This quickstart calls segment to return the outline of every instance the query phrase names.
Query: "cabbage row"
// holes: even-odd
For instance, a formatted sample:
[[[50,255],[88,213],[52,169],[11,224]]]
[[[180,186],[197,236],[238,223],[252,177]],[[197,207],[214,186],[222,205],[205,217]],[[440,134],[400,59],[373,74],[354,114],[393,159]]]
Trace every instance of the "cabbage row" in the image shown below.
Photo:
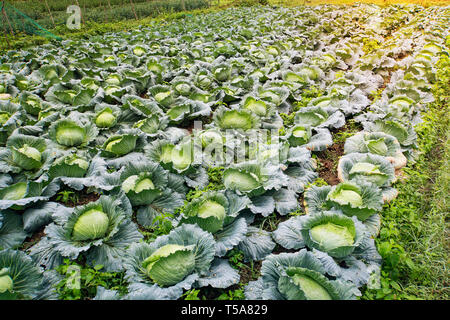
[[[54,270],[66,259],[82,259],[90,266],[101,264],[106,271],[124,272],[129,287],[126,296],[98,286],[96,299],[179,299],[185,290],[209,286],[223,290],[240,282],[240,276],[227,259],[227,253],[235,248],[243,252],[246,261],[262,261],[261,278],[246,285],[246,299],[357,299],[361,288],[376,280],[382,260],[373,242],[379,231],[383,204],[395,198],[398,192],[392,187],[406,162],[414,160],[416,152],[414,125],[420,123],[420,114],[433,99],[429,89],[435,78],[434,64],[445,49],[449,9],[394,5],[383,9],[370,5],[339,6],[327,5],[316,7],[231,9],[169,23],[156,23],[127,32],[109,33],[86,40],[69,40],[20,51],[9,51],[0,61],[0,297],[10,299],[57,299],[54,286],[62,277]],[[333,145],[332,132],[345,126],[353,118],[364,129],[347,139],[338,166],[339,185],[315,187],[317,161],[311,156]],[[98,200],[72,208],[53,201],[59,190],[95,191],[102,195]],[[164,218],[173,225],[171,232],[146,242],[141,231],[156,226]],[[273,233],[263,229],[257,219],[275,214],[286,217]],[[223,168],[222,185],[210,185],[208,169]],[[43,230],[44,236],[27,250],[18,250],[26,239]],[[305,92],[324,92],[300,108]],[[284,123],[281,113],[293,115],[293,124]],[[368,51],[368,42],[374,41],[380,45]],[[290,215],[302,211],[301,197],[307,215]],[[185,198],[194,189],[198,196]]]

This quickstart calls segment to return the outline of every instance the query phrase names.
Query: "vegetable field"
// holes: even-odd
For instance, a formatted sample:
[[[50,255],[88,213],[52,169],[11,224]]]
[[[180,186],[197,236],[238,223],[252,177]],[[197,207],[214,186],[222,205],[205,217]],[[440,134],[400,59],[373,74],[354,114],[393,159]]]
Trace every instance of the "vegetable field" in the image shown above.
[[[390,238],[382,228],[387,211],[411,181],[405,168],[425,160],[419,139],[433,111],[448,117],[449,35],[450,8],[443,6],[394,5],[383,7],[366,4],[344,6],[326,5],[285,8],[278,6],[235,7],[203,14],[187,15],[171,21],[157,20],[129,31],[105,33],[80,39],[70,38],[19,50],[9,50],[0,59],[0,299],[174,300],[179,299],[338,300],[387,297],[367,293],[385,288],[386,264],[394,264],[386,246],[378,243],[379,236]],[[406,261],[411,268],[418,261]]]

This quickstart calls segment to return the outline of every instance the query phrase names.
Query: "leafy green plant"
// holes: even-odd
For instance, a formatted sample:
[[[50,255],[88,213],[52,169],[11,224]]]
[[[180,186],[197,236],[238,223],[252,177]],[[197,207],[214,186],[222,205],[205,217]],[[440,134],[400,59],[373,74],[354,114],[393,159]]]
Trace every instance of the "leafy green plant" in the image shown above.
[[[174,215],[175,214],[168,213],[164,213],[160,215],[159,215],[154,218],[153,225],[152,227],[144,228],[146,229],[141,229],[140,232],[144,237],[146,241],[153,241],[159,236],[168,234],[173,228],[173,226],[170,219],[173,219]]]
[[[57,193],[56,201],[60,201],[64,203],[65,204],[71,203],[76,204],[78,201],[78,194],[73,191],[69,190],[64,190]]]
[[[241,289],[236,289],[234,290],[228,290],[228,292],[225,292],[220,295],[217,299],[218,300],[245,300],[245,298],[244,291]]]
[[[60,299],[67,300],[83,300],[93,298],[97,292],[97,286],[101,286],[105,288],[118,291],[121,293],[127,293],[127,283],[122,272],[106,272],[102,271],[104,265],[97,265],[92,268],[84,266],[76,261],[72,261],[68,259],[64,259],[64,263],[56,269],[64,278],[57,284],[56,289]]]
[[[314,86],[310,88],[302,91],[301,95],[301,99],[300,99],[294,103],[293,110],[297,111],[304,107],[308,106],[309,102],[314,99],[320,97],[324,94],[324,90],[319,88],[319,87]]]
[[[227,256],[232,267],[233,267],[237,269],[248,268],[248,266],[243,263],[244,257],[244,255],[242,251],[237,249],[233,249],[227,253]]]
[[[280,113],[280,115],[283,120],[284,127],[289,127],[293,125],[295,116],[295,113],[288,114],[284,113]]]
[[[358,132],[361,131],[361,126],[356,123],[354,119],[350,119],[346,121],[345,130],[342,130],[337,132],[333,134],[333,142],[338,144],[343,143],[350,137],[354,135]]]
[[[200,292],[200,290],[198,289],[192,289],[187,291],[180,297],[184,300],[202,300],[198,296]]]

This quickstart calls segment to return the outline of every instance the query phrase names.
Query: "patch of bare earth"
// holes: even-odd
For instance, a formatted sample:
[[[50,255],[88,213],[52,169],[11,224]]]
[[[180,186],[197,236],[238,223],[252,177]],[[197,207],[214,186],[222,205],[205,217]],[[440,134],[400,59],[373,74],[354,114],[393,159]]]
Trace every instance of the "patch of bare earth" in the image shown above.
[[[253,272],[250,263],[246,263],[244,264],[248,266],[248,268],[242,268],[239,270],[240,278],[240,283],[242,284],[246,284],[251,281],[257,280],[260,274],[260,270],[262,265],[262,261],[254,261],[253,264]]]
[[[64,205],[68,207],[74,207],[84,205],[88,203],[96,201],[100,198],[100,194],[96,192],[87,192],[87,189],[84,189],[80,191],[74,191],[76,196],[75,199],[70,199],[66,202],[62,202],[61,199],[58,198],[58,194],[52,197],[50,200]]]
[[[34,234],[29,237],[27,237],[22,245],[21,250],[25,251],[27,250],[35,244],[39,242],[45,235],[44,231],[45,227],[43,227],[38,231],[34,233]]]
[[[297,197],[300,206],[302,210],[300,211],[305,212],[304,196],[304,193],[301,193],[298,197],[298,199]]]
[[[319,175],[319,177],[326,181],[330,185],[335,185],[340,182],[338,178],[337,169],[338,164],[340,157],[344,155],[344,146],[346,138],[343,138],[347,136],[347,138],[353,134],[362,130],[362,126],[356,123],[351,123],[347,122],[343,127],[336,129],[332,129],[331,131],[333,138],[334,143],[330,146],[324,151],[316,153],[317,157],[318,165],[317,171]]]
[[[335,143],[330,146],[327,150],[317,153],[318,157],[317,162],[318,160],[318,166],[317,170],[320,178],[324,180],[330,185],[335,185],[339,183],[338,175],[337,172],[337,168],[338,162],[340,158],[344,153],[344,143]]]

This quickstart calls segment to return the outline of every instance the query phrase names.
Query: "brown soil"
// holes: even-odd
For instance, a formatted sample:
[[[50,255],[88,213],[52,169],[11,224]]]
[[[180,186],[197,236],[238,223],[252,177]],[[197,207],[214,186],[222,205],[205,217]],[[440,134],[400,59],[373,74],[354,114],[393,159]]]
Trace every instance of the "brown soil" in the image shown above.
[[[190,133],[188,134],[192,134],[192,132],[194,128],[194,121],[190,122],[186,127],[183,127]]]
[[[326,181],[330,185],[335,185],[340,182],[338,178],[337,172],[337,168],[338,162],[340,158],[344,153],[344,143],[336,143],[331,145],[327,150],[317,153],[318,157],[318,171],[319,177]]]
[[[262,224],[262,230],[264,230],[268,232],[272,232],[277,228],[280,223],[285,221],[287,220],[292,216],[286,215],[282,216],[277,213],[275,218],[271,216],[271,215],[267,217],[263,217],[261,214],[257,214],[254,221],[252,225],[260,227],[261,227]]]
[[[319,177],[326,181],[330,185],[335,185],[340,182],[338,178],[337,169],[338,163],[340,158],[344,153],[344,147],[345,141],[341,138],[336,141],[336,137],[340,134],[346,132],[353,132],[355,133],[363,129],[361,125],[354,123],[348,123],[342,127],[338,129],[332,129],[331,132],[333,136],[334,144],[327,148],[327,150],[317,153],[318,159],[318,167],[317,171],[319,175]],[[304,210],[303,201],[302,201],[302,207]]]
[[[240,283],[242,284],[246,284],[251,281],[257,280],[260,274],[260,270],[262,265],[262,261],[254,261],[253,264],[253,268],[254,272],[253,272],[256,277],[253,276],[252,273],[250,262],[244,264],[248,266],[250,268],[241,268],[239,271],[240,277]]]
[[[305,212],[304,197],[304,193],[301,193],[299,197],[298,196],[298,201],[300,206],[302,210],[302,212]]]
[[[32,236],[26,238],[23,244],[22,245],[21,250],[25,251],[26,250],[27,250],[35,244],[40,241],[41,238],[45,236],[45,235],[44,231],[45,227],[42,227],[39,231],[35,232]]]
[[[100,194],[96,192],[87,193],[87,189],[84,189],[80,191],[73,190],[77,198],[77,202],[69,201],[65,203],[60,200],[57,200],[58,196],[58,194],[52,197],[50,200],[64,205],[68,207],[72,207],[84,205],[88,203],[96,201],[100,198]]]
[[[380,89],[383,89],[383,91],[386,87],[388,83],[389,85],[391,78],[391,73],[389,73],[389,75],[385,77],[383,77],[383,83]]]
[[[87,204],[87,203],[96,201],[100,198],[100,194],[93,192],[94,193],[85,194],[81,194],[79,199],[77,203],[76,202],[77,207],[78,205],[82,205]]]
[[[411,52],[400,52],[398,55],[394,56],[394,59],[397,61],[399,61],[405,58],[411,54]]]
[[[277,244],[273,251],[272,250],[272,254],[287,253],[293,253],[298,252],[298,249],[286,249],[281,246]]]

